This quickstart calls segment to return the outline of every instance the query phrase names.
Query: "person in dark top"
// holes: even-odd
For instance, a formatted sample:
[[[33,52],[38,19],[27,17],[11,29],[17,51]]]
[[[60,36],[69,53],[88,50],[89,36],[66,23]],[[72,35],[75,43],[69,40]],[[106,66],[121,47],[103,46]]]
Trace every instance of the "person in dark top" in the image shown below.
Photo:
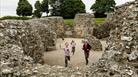
[[[88,65],[88,64],[89,60],[88,62],[89,55],[91,48],[91,47],[88,43],[88,41],[85,41],[85,42],[82,49],[84,50],[85,59],[86,61],[86,65]]]

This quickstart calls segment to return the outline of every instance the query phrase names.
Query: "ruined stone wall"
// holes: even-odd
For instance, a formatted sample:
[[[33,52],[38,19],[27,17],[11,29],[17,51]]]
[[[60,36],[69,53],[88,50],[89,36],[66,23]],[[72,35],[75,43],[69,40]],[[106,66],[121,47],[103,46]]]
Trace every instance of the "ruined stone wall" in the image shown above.
[[[90,32],[88,33],[92,32],[93,29],[90,28],[93,28],[95,25],[95,19],[93,14],[89,14],[84,13],[80,14],[76,14],[74,22],[74,26],[75,36],[78,37],[83,37],[87,36],[88,32],[89,30]],[[91,30],[90,31],[90,29],[91,29]]]
[[[2,35],[2,39],[0,43],[4,46],[4,45],[8,43],[9,44],[13,44],[17,45],[22,48],[23,48],[24,52],[24,54],[25,54],[32,57],[37,64],[37,62],[41,63],[43,62],[42,60],[43,52],[48,50],[50,48],[48,47],[53,47],[55,49],[56,33],[50,29],[49,29],[47,25],[42,23],[37,20],[29,20],[25,21],[21,20],[2,20],[4,21],[0,21],[0,29],[1,33],[0,34]]]
[[[89,43],[92,47],[92,51],[102,51],[103,50],[102,46],[103,47],[101,42],[100,41],[100,40],[95,37],[91,35],[90,34],[87,38],[87,39]]]
[[[48,46],[50,45],[52,40],[55,39],[56,35],[55,35],[56,33],[50,29],[48,27],[45,23],[45,21],[41,21],[36,19],[33,20],[29,20],[25,21],[19,20],[21,21],[15,20],[6,20],[0,21],[0,77],[52,77],[56,76],[58,77],[62,76],[64,77],[77,76],[81,76],[82,74],[78,69],[66,68],[59,66],[54,66],[44,65],[38,64],[44,62],[42,61],[43,51],[45,51],[46,46]],[[50,37],[52,36],[53,38]],[[75,71],[77,72],[74,72]]]
[[[48,28],[49,28],[54,31],[56,32],[57,36],[58,37],[62,37],[63,36],[65,31],[64,30],[64,19],[61,17],[45,17],[47,18],[42,18],[39,20],[40,22],[43,21],[45,21],[42,23],[47,24]]]
[[[121,6],[122,7],[117,7],[114,13],[113,12],[113,17],[110,19],[112,20],[111,23],[113,23],[115,27],[116,28],[112,31],[111,31],[109,39],[107,41],[107,45],[108,45],[102,57],[98,62],[94,64],[89,67],[89,71],[86,73],[88,73],[88,77],[137,77],[138,75],[138,1],[133,2],[127,3]]]

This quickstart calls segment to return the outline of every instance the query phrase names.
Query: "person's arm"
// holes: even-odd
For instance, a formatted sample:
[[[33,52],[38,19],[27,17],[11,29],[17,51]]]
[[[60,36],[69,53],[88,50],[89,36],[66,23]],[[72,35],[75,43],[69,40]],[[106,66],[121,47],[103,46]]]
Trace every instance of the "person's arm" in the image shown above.
[[[89,43],[89,50],[91,50],[91,45]]]

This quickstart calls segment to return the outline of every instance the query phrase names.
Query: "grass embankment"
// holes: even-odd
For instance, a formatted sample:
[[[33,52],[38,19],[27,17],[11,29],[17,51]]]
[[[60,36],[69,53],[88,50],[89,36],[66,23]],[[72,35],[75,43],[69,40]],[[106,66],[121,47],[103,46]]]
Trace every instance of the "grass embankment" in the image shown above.
[[[106,18],[96,18],[96,23],[99,24],[103,24],[104,23]]]
[[[0,17],[0,20],[8,20],[6,19],[15,20],[28,20],[33,18],[31,17],[25,17],[13,16],[3,16],[5,17]]]
[[[73,24],[74,20],[75,19],[64,19],[64,23],[68,25],[69,25]],[[106,18],[94,18],[96,19],[96,23],[99,24],[100,24],[104,23]]]
[[[64,19],[64,23],[68,25],[72,25],[74,21],[74,19]]]

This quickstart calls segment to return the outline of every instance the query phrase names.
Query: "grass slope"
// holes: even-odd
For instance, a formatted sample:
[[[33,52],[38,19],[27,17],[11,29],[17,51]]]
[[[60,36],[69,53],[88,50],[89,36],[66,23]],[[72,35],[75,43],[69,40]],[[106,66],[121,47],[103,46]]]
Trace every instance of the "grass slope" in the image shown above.
[[[101,24],[104,23],[106,18],[96,18],[96,22],[97,24]],[[68,25],[71,25],[74,21],[74,19],[64,19],[64,23]]]

